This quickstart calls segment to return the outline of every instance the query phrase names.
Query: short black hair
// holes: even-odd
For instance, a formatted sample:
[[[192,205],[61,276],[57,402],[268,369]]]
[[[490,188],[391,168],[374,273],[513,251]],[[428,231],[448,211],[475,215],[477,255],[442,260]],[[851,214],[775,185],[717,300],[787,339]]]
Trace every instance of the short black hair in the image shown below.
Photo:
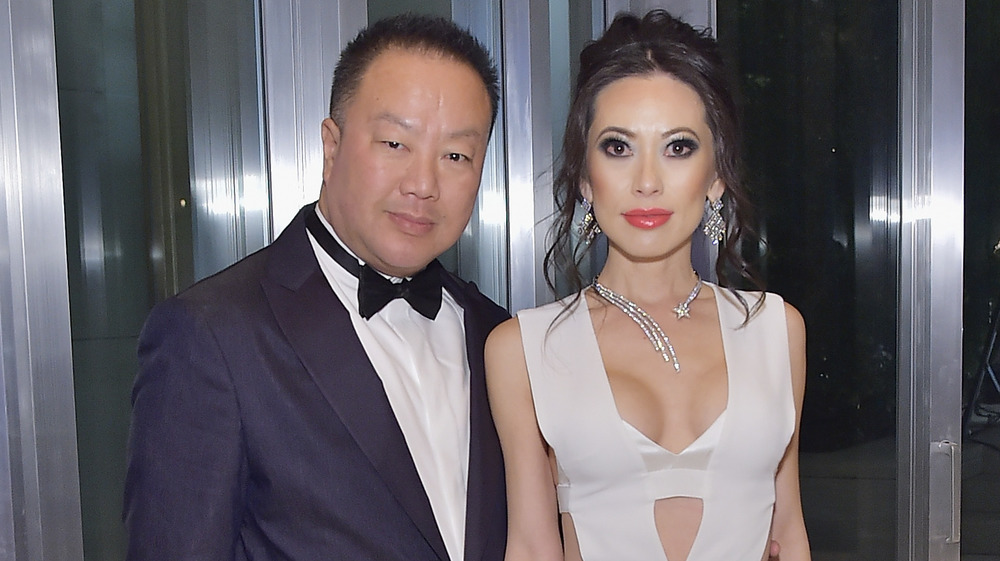
[[[389,49],[395,48],[414,52],[440,55],[466,64],[480,76],[489,96],[491,105],[491,126],[495,121],[498,110],[499,88],[497,69],[484,45],[464,29],[446,18],[409,13],[405,13],[379,20],[362,30],[357,35],[342,51],[334,74],[330,99],[330,116],[342,126],[344,106],[355,93],[365,73],[377,56]]]

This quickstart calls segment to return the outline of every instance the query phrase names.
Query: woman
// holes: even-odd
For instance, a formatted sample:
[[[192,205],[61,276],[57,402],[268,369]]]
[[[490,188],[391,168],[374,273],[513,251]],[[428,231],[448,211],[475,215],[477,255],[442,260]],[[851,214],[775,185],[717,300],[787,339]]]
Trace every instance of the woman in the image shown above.
[[[506,560],[668,561],[766,560],[769,535],[780,544],[783,561],[810,559],[798,488],[798,422],[804,386],[804,326],[800,314],[777,295],[731,290],[702,281],[691,267],[692,236],[699,227],[720,244],[719,278],[731,270],[751,278],[736,249],[747,234],[739,225],[747,207],[738,176],[738,128],[734,105],[724,85],[722,64],[714,40],[662,11],[652,11],[641,20],[628,14],[617,17],[602,38],[585,48],[566,131],[562,164],[555,182],[558,215],[555,242],[546,257],[546,276],[553,285],[553,266],[561,264],[576,274],[581,252],[571,237],[576,201],[586,213],[579,227],[583,244],[601,230],[608,239],[608,260],[596,279],[586,287],[576,275],[579,292],[559,302],[520,313],[490,334],[486,354],[490,398],[505,457],[508,491],[509,533]]]

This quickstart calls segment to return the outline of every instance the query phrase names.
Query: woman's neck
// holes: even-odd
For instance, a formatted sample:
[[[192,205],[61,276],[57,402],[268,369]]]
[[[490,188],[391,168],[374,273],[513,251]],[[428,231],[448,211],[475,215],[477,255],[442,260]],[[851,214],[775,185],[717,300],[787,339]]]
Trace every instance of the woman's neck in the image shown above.
[[[646,261],[631,259],[613,250],[609,252],[607,261],[599,276],[600,283],[610,289],[641,305],[656,305],[661,303],[673,306],[680,299],[687,296],[697,282],[697,276],[692,267],[689,253],[683,254],[679,252],[661,259]]]

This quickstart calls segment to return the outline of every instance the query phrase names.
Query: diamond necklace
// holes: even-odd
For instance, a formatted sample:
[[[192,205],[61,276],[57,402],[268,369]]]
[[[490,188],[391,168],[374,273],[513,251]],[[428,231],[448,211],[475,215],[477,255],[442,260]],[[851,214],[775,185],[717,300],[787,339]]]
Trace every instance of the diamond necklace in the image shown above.
[[[655,349],[668,364],[672,364],[675,371],[680,373],[680,366],[675,351],[666,334],[652,316],[632,301],[600,284],[595,276],[592,287],[601,297],[619,309],[638,324]],[[702,281],[696,272],[697,282],[685,300],[677,305],[673,310],[679,319],[690,317],[690,305],[700,292],[702,285]]]

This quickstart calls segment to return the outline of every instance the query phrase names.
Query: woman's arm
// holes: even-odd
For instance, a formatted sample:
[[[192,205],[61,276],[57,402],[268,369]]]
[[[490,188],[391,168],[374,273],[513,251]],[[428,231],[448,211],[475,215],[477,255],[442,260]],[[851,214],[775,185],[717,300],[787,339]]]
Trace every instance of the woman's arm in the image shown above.
[[[808,539],[804,523],[800,497],[798,460],[799,428],[804,393],[806,356],[805,347],[805,326],[801,315],[792,305],[785,303],[785,309],[789,343],[793,391],[796,413],[795,430],[781,462],[776,477],[776,500],[772,525],[772,538],[780,544],[780,557],[781,561],[806,561],[811,560]]]
[[[562,561],[563,557],[560,538],[555,486],[547,452],[548,448],[539,430],[534,409],[517,318],[506,321],[497,327],[488,338],[485,351],[486,373],[490,404],[503,452],[506,474],[508,517],[508,535],[505,561]]]

